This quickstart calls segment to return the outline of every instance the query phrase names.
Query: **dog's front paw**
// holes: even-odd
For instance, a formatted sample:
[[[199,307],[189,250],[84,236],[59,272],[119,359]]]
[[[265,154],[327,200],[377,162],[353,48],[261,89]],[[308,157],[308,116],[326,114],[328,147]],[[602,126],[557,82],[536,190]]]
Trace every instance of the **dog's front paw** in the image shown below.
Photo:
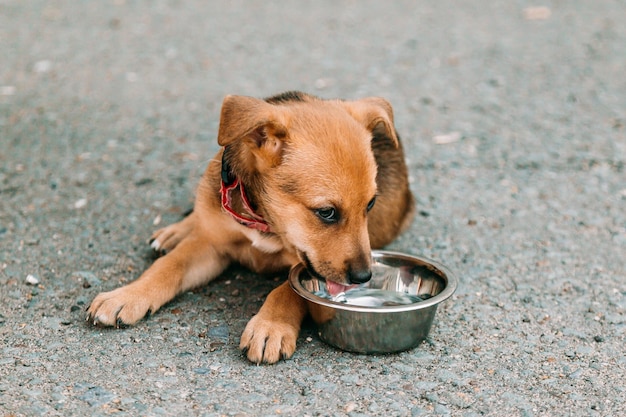
[[[300,329],[291,324],[275,320],[263,318],[261,314],[257,314],[247,325],[241,337],[240,348],[247,353],[248,360],[258,364],[263,363],[273,364],[282,358],[287,359],[291,357],[295,350],[297,337]]]
[[[91,322],[95,325],[122,327],[128,325],[133,325],[147,314],[156,311],[149,298],[140,291],[127,286],[108,292],[100,293],[93,301],[87,310],[87,321]]]
[[[182,221],[157,230],[152,235],[149,241],[151,248],[156,252],[163,254],[171,251],[191,232],[190,221]]]

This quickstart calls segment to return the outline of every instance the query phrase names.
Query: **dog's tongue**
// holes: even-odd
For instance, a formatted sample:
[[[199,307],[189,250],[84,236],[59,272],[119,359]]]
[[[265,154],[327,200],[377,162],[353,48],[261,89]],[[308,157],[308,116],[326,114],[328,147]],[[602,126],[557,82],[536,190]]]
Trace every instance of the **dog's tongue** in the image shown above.
[[[329,294],[329,295],[333,297],[340,293],[345,292],[351,289],[358,287],[358,285],[356,284],[349,285],[345,285],[333,282],[327,279],[326,283],[326,287]]]

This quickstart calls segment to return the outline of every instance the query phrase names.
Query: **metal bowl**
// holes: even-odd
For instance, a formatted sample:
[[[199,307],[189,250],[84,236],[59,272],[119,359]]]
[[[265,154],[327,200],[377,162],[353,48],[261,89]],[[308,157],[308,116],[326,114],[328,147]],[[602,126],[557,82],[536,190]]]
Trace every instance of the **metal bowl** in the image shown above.
[[[372,251],[372,279],[358,288],[378,289],[397,292],[401,297],[410,296],[417,296],[424,300],[408,304],[371,306],[354,305],[325,298],[315,294],[326,291],[326,282],[311,276],[303,265],[296,265],[290,270],[289,281],[294,291],[306,300],[310,313],[318,328],[320,338],[327,343],[345,351],[368,354],[397,352],[407,350],[417,346],[426,338],[430,330],[438,305],[453,294],[457,286],[457,280],[450,270],[437,262],[421,257],[386,251]]]

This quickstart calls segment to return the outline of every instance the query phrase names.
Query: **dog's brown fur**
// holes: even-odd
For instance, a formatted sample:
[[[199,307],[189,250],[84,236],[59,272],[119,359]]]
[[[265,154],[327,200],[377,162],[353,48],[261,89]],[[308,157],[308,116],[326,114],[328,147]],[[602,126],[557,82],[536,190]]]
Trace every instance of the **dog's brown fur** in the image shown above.
[[[205,171],[199,185],[193,212],[181,221],[157,231],[153,235],[153,248],[167,252],[135,281],[123,287],[97,295],[88,309],[88,319],[95,324],[109,326],[132,325],[149,313],[153,313],[178,294],[211,281],[234,261],[260,273],[281,271],[302,261],[314,275],[342,284],[367,279],[370,269],[370,248],[379,248],[389,243],[409,224],[414,210],[403,152],[394,128],[392,107],[382,98],[368,98],[356,101],[324,100],[299,92],[289,92],[264,100],[238,96],[227,96],[223,103],[217,142],[224,147]],[[251,361],[271,363],[293,355],[301,323],[307,312],[306,304],[284,283],[269,294],[265,303],[244,329],[240,345]],[[222,209],[220,195],[222,161],[229,166],[230,172],[242,182],[255,209],[271,227],[269,234],[243,226]],[[319,209],[333,208],[337,216],[329,221],[321,219]],[[241,197],[235,195],[233,205],[235,211],[244,212]],[[368,214],[367,207],[376,195],[376,203]]]

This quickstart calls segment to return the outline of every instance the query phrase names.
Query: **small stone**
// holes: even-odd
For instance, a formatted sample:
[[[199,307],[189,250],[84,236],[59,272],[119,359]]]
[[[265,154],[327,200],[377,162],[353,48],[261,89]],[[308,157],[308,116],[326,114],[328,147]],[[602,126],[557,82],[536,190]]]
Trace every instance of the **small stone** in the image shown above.
[[[373,400],[368,409],[368,411],[369,411],[374,414],[377,414],[380,410],[380,406],[374,401]]]
[[[222,342],[216,341],[218,342],[211,342],[209,345],[209,350],[210,352],[214,352],[224,346],[225,344],[226,343]]]
[[[87,402],[91,406],[101,406],[110,402],[116,399],[116,395],[108,391],[101,387],[97,386],[92,386],[87,389],[87,391],[78,397],[81,400]]]
[[[4,86],[0,86],[0,95],[5,96],[11,96],[15,94],[16,92],[16,86],[6,85]]]
[[[71,274],[82,282],[83,288],[89,288],[93,286],[100,286],[102,282],[95,274],[89,271],[75,271]]]
[[[42,327],[46,329],[55,330],[60,330],[62,322],[67,321],[57,317],[44,317],[44,318],[41,323]]]
[[[551,9],[547,7],[543,6],[536,6],[534,7],[528,7],[523,10],[523,15],[526,20],[544,20],[548,19],[551,15]]]
[[[22,295],[21,291],[17,290],[11,291],[8,294],[8,295],[10,298],[15,299],[21,299]]]
[[[74,208],[76,209],[80,209],[85,207],[87,204],[87,199],[85,198],[84,198],[77,200],[74,204]]]
[[[127,72],[125,75],[127,81],[133,83],[137,81],[138,81],[139,77],[137,73],[133,72]]]
[[[600,343],[605,341],[604,337],[599,335],[595,336],[593,337],[595,338],[593,338],[595,342]]]
[[[428,415],[428,411],[420,407],[415,407],[411,409],[411,416],[413,417],[417,416]]]
[[[316,80],[314,84],[315,88],[319,90],[323,90],[327,88],[332,85],[333,81],[332,79],[325,78],[321,78]]]
[[[31,274],[28,274],[26,278],[26,283],[30,285],[36,285],[40,283],[39,279],[35,276]]]
[[[582,370],[580,369],[578,369],[568,374],[568,378],[573,379],[579,379],[583,374]]]
[[[357,408],[358,405],[354,402],[349,402],[345,405],[344,410],[347,413],[349,413],[353,411]]]
[[[15,358],[11,357],[7,357],[5,358],[0,358],[0,365],[14,365],[16,362]]]
[[[341,377],[340,378],[341,382],[345,383],[344,384],[344,385],[349,386],[357,383],[359,379],[358,375],[350,374],[348,374]]]
[[[229,335],[229,327],[225,325],[220,325],[222,326],[218,326],[210,328],[207,333],[209,338],[214,339],[216,339],[220,341],[228,341]]]
[[[46,73],[50,71],[52,67],[52,62],[49,60],[40,60],[33,65],[33,72],[38,73]]]
[[[432,141],[434,142],[433,143],[441,145],[454,143],[459,141],[462,137],[461,133],[459,132],[451,132],[449,133],[441,134],[433,136]]]

